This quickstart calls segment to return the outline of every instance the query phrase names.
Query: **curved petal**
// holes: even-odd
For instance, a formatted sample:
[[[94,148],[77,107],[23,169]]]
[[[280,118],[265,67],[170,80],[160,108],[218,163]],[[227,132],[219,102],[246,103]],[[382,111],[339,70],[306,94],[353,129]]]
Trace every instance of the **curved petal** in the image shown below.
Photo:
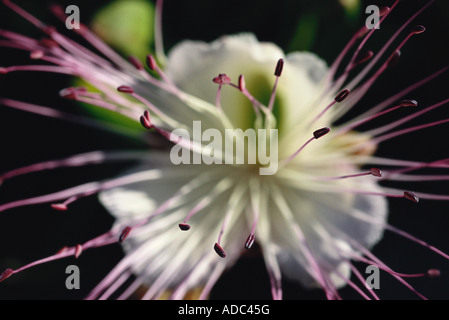
[[[226,179],[224,166],[209,166],[206,171],[205,165],[186,165],[175,166],[164,160],[169,155],[159,154],[132,171],[147,169],[154,165],[161,171],[160,178],[102,192],[99,199],[116,219],[116,226],[122,228],[128,225],[135,226],[123,244],[127,254],[122,262],[113,272],[133,271],[141,283],[149,287],[145,298],[156,298],[168,290],[177,289],[181,292],[206,283],[213,270],[220,264],[227,266],[232,265],[242,249],[245,235],[244,211],[244,199],[239,203],[229,204],[228,202],[233,190],[232,180]],[[222,244],[229,256],[224,260],[214,252],[213,248],[220,230],[220,222],[231,205],[235,211],[228,227]],[[197,209],[188,221],[192,228],[188,231],[181,231],[178,226],[191,213]],[[144,221],[143,225],[139,226]]]
[[[268,103],[275,79],[274,72],[277,61],[281,58],[285,59],[284,71],[279,81],[276,101],[281,107],[278,112],[284,129],[296,124],[292,122],[303,112],[307,112],[307,108],[317,97],[321,89],[317,84],[322,80],[327,69],[325,63],[316,56],[310,53],[293,53],[286,56],[280,48],[271,43],[258,42],[254,35],[245,33],[231,36],[225,36],[209,44],[204,42],[196,41],[184,41],[173,48],[169,55],[169,61],[166,73],[173,82],[183,90],[214,105],[218,85],[211,80],[220,73],[224,73],[236,83],[238,78],[242,73],[245,77],[246,85],[251,94],[264,104]],[[254,112],[249,102],[239,91],[229,87],[224,87],[221,96],[222,105],[225,112],[235,126],[244,129],[251,127],[254,116]]]

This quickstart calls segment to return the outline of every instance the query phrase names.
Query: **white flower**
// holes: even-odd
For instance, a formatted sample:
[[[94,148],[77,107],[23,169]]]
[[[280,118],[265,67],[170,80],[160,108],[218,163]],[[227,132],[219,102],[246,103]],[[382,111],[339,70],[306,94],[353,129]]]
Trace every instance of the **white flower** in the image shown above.
[[[121,241],[126,252],[125,257],[87,298],[106,298],[118,290],[120,298],[127,298],[142,285],[148,288],[143,298],[153,299],[163,297],[169,292],[171,298],[180,299],[197,287],[203,287],[200,297],[205,298],[223,271],[232,266],[244,250],[250,250],[254,242],[260,246],[270,278],[273,298],[282,298],[282,276],[296,280],[307,286],[320,286],[330,299],[340,298],[337,289],[348,284],[367,297],[350,279],[353,260],[374,264],[404,281],[401,276],[372,255],[369,250],[381,239],[387,224],[387,197],[402,197],[417,203],[418,197],[447,199],[443,196],[421,194],[379,186],[382,170],[367,165],[405,165],[405,170],[387,172],[387,178],[428,165],[377,158],[373,156],[379,143],[402,132],[382,136],[383,126],[374,132],[358,133],[358,125],[382,115],[382,110],[396,102],[395,107],[386,111],[417,104],[412,100],[397,101],[403,97],[396,95],[352,120],[336,124],[361,99],[377,78],[398,56],[403,43],[386,60],[382,51],[373,57],[356,52],[341,77],[334,77],[340,61],[331,67],[311,53],[299,52],[286,54],[274,44],[260,42],[251,34],[225,36],[211,43],[184,41],[173,48],[167,58],[165,70],[161,70],[152,56],[148,56],[148,65],[159,77],[151,76],[136,59],[130,64],[119,57],[84,27],[80,33],[109,59],[114,65],[52,30],[46,30],[54,43],[46,46],[10,33],[3,35],[22,49],[31,51],[36,58],[52,62],[58,66],[2,68],[3,73],[24,70],[61,72],[80,77],[102,91],[100,95],[81,88],[69,88],[60,92],[62,96],[100,106],[141,122],[144,127],[175,143],[178,151],[188,150],[190,156],[206,151],[203,139],[195,135],[195,122],[200,123],[202,130],[214,129],[226,136],[229,129],[278,130],[276,171],[262,175],[260,169],[267,167],[258,154],[256,164],[226,164],[224,160],[228,150],[214,154],[215,163],[172,164],[171,149],[153,150],[143,153],[91,153],[29,167],[4,174],[2,180],[21,174],[51,168],[130,158],[140,159],[140,165],[109,181],[86,184],[52,194],[0,205],[0,211],[19,206],[50,201],[56,210],[66,210],[69,204],[91,194],[99,193],[100,201],[117,220],[111,231],[92,240],[54,255],[49,260],[80,254],[81,250]],[[39,107],[2,98],[3,104],[33,112],[44,111]],[[365,68],[348,83],[346,79],[350,70],[366,58],[372,58]],[[38,261],[17,270],[7,269],[0,280],[44,261]],[[273,135],[256,140],[259,149],[274,141]],[[385,59],[371,78],[363,79],[381,57]],[[133,273],[136,277],[129,287],[120,288]],[[440,122],[412,128],[411,132]],[[417,27],[411,34],[424,31]]]
[[[131,217],[143,219],[172,198],[178,201],[154,222],[127,241],[125,247],[129,255],[143,250],[139,260],[129,259],[131,269],[150,285],[150,299],[183,281],[183,289],[191,288],[207,281],[210,275],[232,265],[244,247],[245,241],[255,225],[255,240],[262,248],[269,271],[279,283],[281,272],[308,285],[319,284],[326,288],[339,287],[345,284],[350,272],[348,260],[358,253],[338,231],[369,248],[381,238],[386,215],[386,202],[384,197],[344,192],[348,189],[382,193],[374,178],[345,179],[332,181],[318,179],[325,175],[333,177],[345,172],[354,173],[360,170],[355,156],[340,147],[341,138],[329,136],[310,146],[272,176],[261,175],[250,165],[171,165],[168,153],[151,155],[155,163],[144,164],[143,168],[156,168],[158,174],[155,180],[102,192],[100,198],[122,228],[132,223]],[[324,62],[311,53],[295,53],[285,56],[281,49],[270,43],[259,43],[251,33],[222,38],[210,44],[201,42],[185,41],[174,48],[168,56],[167,77],[180,89],[209,103],[210,114],[217,110],[214,104],[217,87],[210,79],[223,71],[232,79],[244,75],[246,82],[269,96],[271,89],[268,84],[274,81],[273,68],[281,57],[285,63],[276,94],[279,101],[277,105],[279,115],[277,123],[281,129],[279,159],[286,159],[311,137],[314,127],[310,123],[328,101],[323,80],[327,70]],[[221,106],[234,128],[250,128],[254,126],[254,111],[248,99],[238,89],[227,87],[222,90]],[[209,126],[207,117],[192,118],[171,116],[188,129],[194,119],[201,120],[202,125],[214,128],[223,116],[217,112]],[[185,219],[198,205],[202,208],[188,221],[193,230],[183,233],[173,226]],[[226,219],[220,246],[227,252],[223,261],[211,250]],[[361,220],[357,215],[365,215],[376,219],[379,223],[375,224]],[[331,126],[329,119],[320,120],[320,126]],[[162,251],[166,254],[166,263],[160,263]],[[178,191],[187,190],[183,197],[176,198]],[[350,133],[345,139],[355,139],[356,134]],[[138,94],[146,95],[144,90]]]

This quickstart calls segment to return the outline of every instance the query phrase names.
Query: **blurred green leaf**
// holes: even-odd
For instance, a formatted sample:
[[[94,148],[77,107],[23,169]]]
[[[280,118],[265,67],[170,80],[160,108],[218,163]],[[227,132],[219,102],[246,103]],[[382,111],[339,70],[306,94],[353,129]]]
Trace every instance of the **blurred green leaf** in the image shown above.
[[[146,0],[116,0],[106,6],[97,13],[94,17],[91,24],[94,31],[105,41],[126,56],[131,55],[136,56],[142,60],[149,52],[153,41],[154,25],[154,14],[155,12],[153,4]]]
[[[357,21],[358,18],[361,11],[361,4],[360,0],[339,0],[345,11],[345,15],[348,20],[353,22]]]
[[[308,13],[305,13],[299,18],[295,34],[289,45],[289,51],[310,51],[315,41],[316,33],[319,23],[319,17],[316,12],[312,12]]]

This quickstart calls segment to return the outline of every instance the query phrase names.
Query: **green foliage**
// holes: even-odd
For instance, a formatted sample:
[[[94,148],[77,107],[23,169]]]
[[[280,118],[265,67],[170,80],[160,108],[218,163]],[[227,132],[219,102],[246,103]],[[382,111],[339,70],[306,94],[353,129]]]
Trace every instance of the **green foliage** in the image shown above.
[[[124,55],[134,55],[140,58],[144,58],[150,51],[153,40],[154,26],[154,7],[151,2],[144,0],[116,0],[104,7],[95,15],[91,24],[93,31],[109,44],[119,51]]]

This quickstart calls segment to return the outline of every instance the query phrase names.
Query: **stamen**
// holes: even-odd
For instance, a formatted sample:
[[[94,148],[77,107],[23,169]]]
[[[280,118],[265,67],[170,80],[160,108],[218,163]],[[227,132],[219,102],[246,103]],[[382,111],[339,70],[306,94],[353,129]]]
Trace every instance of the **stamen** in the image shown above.
[[[226,228],[228,227],[229,222],[230,222],[233,215],[234,214],[239,211],[238,207],[236,206],[240,205],[241,207],[241,200],[244,196],[244,190],[242,186],[237,186],[234,190],[228,201],[228,208],[224,216],[223,221],[221,225],[217,241],[217,244],[219,244],[221,249],[221,240]]]
[[[216,95],[215,103],[218,110],[222,110],[220,99],[221,98],[221,94],[222,86],[225,84],[230,84],[231,82],[231,80],[226,74],[222,73],[224,74],[220,74],[212,79],[213,82],[219,84]]]
[[[355,174],[341,176],[335,177],[319,177],[318,180],[338,180],[342,179],[358,177],[371,175],[376,177],[380,177],[382,176],[382,172],[380,169],[376,168],[372,168],[367,172],[366,172]]]
[[[441,273],[440,274],[440,270],[436,269],[429,269],[427,272],[427,274],[428,276],[433,278],[434,277],[439,277]]]
[[[133,94],[134,92],[133,88],[129,86],[122,85],[118,87],[117,90],[118,91],[122,93],[124,93]]]
[[[342,127],[334,134],[339,135],[346,133],[351,130],[359,126],[377,118],[381,116],[394,111],[400,108],[405,107],[418,106],[418,102],[415,100],[403,100],[396,106],[391,108],[377,113],[357,121],[352,122],[352,123]]]
[[[348,96],[350,92],[350,90],[346,89],[343,90],[336,96],[334,100],[335,100],[335,102],[339,103],[343,101]]]
[[[281,76],[284,64],[284,60],[283,59],[279,59],[276,66],[274,74],[276,77],[275,81],[270,98],[268,105],[268,110],[271,111],[272,111],[274,106],[275,96],[277,86],[280,75]]]
[[[286,202],[285,198],[282,194],[278,187],[276,187],[273,185],[271,189],[271,194],[275,205],[279,208],[279,212],[285,217],[291,226],[291,227],[294,232],[296,237],[300,244],[304,254],[306,260],[310,267],[309,274],[317,281],[320,286],[325,292],[327,297],[330,299],[339,297],[338,293],[335,287],[328,277],[323,272],[323,270],[320,265],[313,253],[300,226],[294,218],[289,206]]]
[[[391,123],[387,124],[375,129],[367,131],[364,133],[372,136],[376,136],[392,129],[398,126],[424,114],[442,106],[448,103],[449,103],[449,99],[446,99],[433,105],[425,108],[408,116],[401,119],[395,121]]]
[[[242,90],[242,92],[246,90],[246,85],[245,81],[244,76],[242,73],[239,77],[238,82],[238,87],[241,92]]]
[[[117,88],[117,91],[124,93],[129,94],[134,98],[139,101],[143,104],[150,110],[156,114],[159,118],[165,122],[170,126],[175,127],[180,127],[179,123],[174,120],[166,115],[158,108],[144,97],[136,93],[132,87],[124,85],[122,85]],[[144,120],[148,120],[149,119],[149,115],[144,115],[146,119],[142,119]],[[157,128],[153,125],[151,126],[159,131],[163,129]]]
[[[419,203],[419,198],[414,193],[407,191],[403,192],[399,194],[398,193],[376,192],[368,191],[357,189],[341,188],[339,188],[334,190],[335,192],[342,193],[340,192],[349,193],[360,194],[378,196],[394,198],[404,198],[411,201],[415,203]],[[428,199],[436,198],[441,197],[446,200],[446,196],[441,196],[428,194],[424,194],[420,193],[420,197]]]
[[[253,179],[249,181],[250,200],[251,204],[251,210],[253,214],[253,220],[251,230],[249,235],[246,240],[244,246],[246,250],[250,249],[253,245],[255,241],[255,233],[256,227],[258,223],[261,212],[261,210],[265,210],[266,204],[261,202],[266,200],[261,197],[261,188],[260,181]]]
[[[418,102],[415,100],[402,100],[399,104],[399,106],[404,107],[408,107],[412,106],[416,107],[418,106]]]
[[[119,238],[119,242],[122,243],[128,236],[132,229],[130,226],[128,226],[124,228],[121,233]]]
[[[364,46],[368,40],[372,35],[380,26],[382,23],[391,12],[396,6],[399,2],[399,0],[396,0],[394,4],[390,7],[383,7],[381,18],[382,18],[369,32],[367,36],[362,40],[355,52],[350,62],[347,67],[350,67],[360,51]]]
[[[402,48],[408,41],[413,35],[419,34],[424,32],[425,31],[425,27],[421,26],[416,26],[408,35],[398,46],[394,52],[387,61],[384,66],[381,67],[377,73],[376,71],[376,75],[366,82],[371,84],[371,79],[376,80],[377,76],[379,75],[383,72],[385,68],[389,68],[394,67],[397,63],[400,57]]]
[[[265,263],[268,274],[270,279],[271,291],[273,300],[282,300],[282,284],[280,268],[275,254],[274,254],[272,249],[270,248],[265,248],[264,253]]]
[[[59,92],[60,97],[67,99],[71,99],[76,100],[77,98],[77,94],[81,92],[82,91],[77,88],[73,87],[69,87],[61,90]]]
[[[386,176],[385,175],[385,179],[389,179],[399,174],[402,174],[407,172],[414,171],[419,169],[426,168],[438,167],[441,165],[446,165],[449,160],[449,158],[438,160],[431,162],[427,163],[419,163],[407,164],[406,163],[407,167],[399,169],[393,170],[389,170]],[[420,177],[424,177],[421,174]],[[438,177],[433,177],[436,178]]]
[[[426,300],[428,299],[420,293],[395,272],[392,270],[379,259],[369,250],[364,246],[354,239],[350,237],[344,232],[337,229],[338,234],[346,240],[352,246],[357,249],[362,253],[369,258],[369,260],[364,258],[359,255],[354,258],[361,260],[370,261],[369,264],[377,265],[380,268],[382,268],[388,272],[400,282],[409,289],[423,299]]]
[[[65,98],[78,95],[85,95],[86,97],[99,99],[103,97],[104,96],[100,93],[89,92],[87,88],[83,87],[68,87],[59,91],[59,95],[64,98]]]
[[[275,69],[274,75],[277,77],[280,77],[281,76],[284,64],[284,60],[283,59],[279,59]]]
[[[183,222],[179,224],[180,229],[184,231],[186,231],[190,229],[190,225],[187,224],[190,218],[191,218],[199,212],[200,212],[205,208],[213,201],[215,195],[216,196],[222,193],[223,191],[231,186],[231,180],[230,180],[226,178],[222,180],[221,180],[208,195],[199,201],[189,212]]]
[[[66,211],[68,209],[67,205],[66,205],[62,203],[57,203],[55,204],[51,204],[51,207],[56,210],[61,211]]]
[[[145,70],[144,66],[140,60],[137,57],[133,56],[129,56],[128,58],[128,62],[137,70],[142,77],[143,77],[149,82],[157,86],[160,86],[159,81],[154,78]]]
[[[320,119],[332,106],[345,100],[348,96],[351,90],[345,89],[341,91],[340,91],[331,103],[325,108],[313,119],[309,125],[311,125]]]
[[[52,170],[67,167],[67,168],[84,166],[97,164],[101,164],[107,162],[115,162],[135,160],[146,156],[144,151],[140,152],[119,151],[103,152],[95,151],[86,153],[80,154],[65,158],[41,162],[19,168],[0,174],[0,181],[4,181],[15,177],[36,172],[40,172],[46,170]]]
[[[71,203],[72,203],[83,197],[86,197],[97,192],[98,191],[86,191],[86,192],[76,195],[72,196],[66,200],[62,203],[57,203],[51,204],[51,207],[56,210],[61,211],[65,211],[69,208],[67,206]]]
[[[373,57],[374,56],[374,52],[370,50],[369,51],[359,52],[360,53],[356,56],[354,61],[352,67],[353,68],[367,61]]]
[[[191,191],[196,189],[204,184],[204,183],[209,182],[211,178],[214,178],[214,175],[210,174],[204,174],[197,177],[177,191],[173,196],[168,199],[158,207],[154,210],[152,214],[146,217],[138,223],[132,226],[135,228],[140,227],[146,224],[152,219],[157,216],[163,213],[172,206],[183,197]],[[217,242],[220,243],[220,241]]]
[[[57,4],[53,4],[49,5],[49,10],[58,18],[62,21],[66,21],[65,20],[67,16],[62,6]]]
[[[138,182],[160,178],[160,172],[156,169],[151,169],[130,174],[120,177],[102,182],[93,182],[87,183],[74,187],[53,193],[26,199],[18,200],[0,205],[0,212],[14,208],[24,206],[56,201],[69,197],[63,204],[66,205],[75,201],[81,198],[89,196],[102,191]]]
[[[18,66],[2,67],[0,70],[0,74],[5,74],[11,72],[24,71],[28,71],[35,72],[33,71],[42,72],[57,73],[70,75],[74,76],[75,75],[72,69],[65,67],[61,66],[41,65],[20,65],[22,66]]]
[[[117,242],[117,238],[111,236],[111,230],[101,235],[88,241],[82,245],[78,244],[76,247],[66,248],[66,247],[60,250],[55,254],[30,263],[15,270],[8,269],[0,275],[0,282],[8,277],[13,273],[16,274],[33,267],[41,264],[71,256],[77,254],[75,253],[81,254],[82,249],[94,248],[99,247],[105,246]]]
[[[431,0],[417,12],[404,23],[394,34],[387,42],[378,53],[374,59],[365,67],[363,71],[358,74],[346,87],[353,88],[367,75],[367,73],[371,70],[375,64],[381,57],[387,49],[393,42],[402,31],[420,14],[429,6],[435,1]],[[365,92],[366,88],[371,86],[371,85],[384,70],[388,67],[384,64],[376,74],[368,80],[366,82],[362,87]],[[345,74],[340,77],[341,79],[337,80],[334,86],[338,88],[345,80],[347,75],[346,71]],[[412,31],[406,38],[396,49],[395,51],[400,50],[402,47],[414,33]],[[400,0],[397,0],[391,9],[393,9]],[[381,19],[381,23],[382,21],[388,14]],[[365,41],[370,36],[368,36],[363,40]],[[372,33],[375,29],[371,30]],[[358,47],[361,48],[361,46]]]
[[[436,200],[442,200],[446,201],[449,200],[449,196],[447,195],[435,194],[421,193],[420,191],[419,196],[419,198],[423,199]]]
[[[366,283],[366,280],[352,263],[348,260],[347,263],[349,264],[352,271],[363,285],[367,284]],[[369,290],[369,292],[373,297],[376,300],[380,300],[378,296],[375,294],[374,290]]]
[[[388,13],[390,12],[391,8],[386,6],[385,7],[381,7],[379,10],[379,16],[382,17]]]
[[[77,244],[75,250],[75,257],[76,259],[82,254],[83,248],[81,244]]]
[[[347,277],[341,272],[337,269],[336,271],[335,269],[335,274],[342,280],[346,283],[351,287],[365,299],[367,300],[371,300],[369,296],[363,292],[363,290],[356,285],[351,279]]]
[[[14,270],[10,268],[7,269],[3,272],[0,274],[0,283],[10,277],[14,272]]]
[[[403,197],[415,203],[418,203],[419,202],[419,198],[413,193],[411,192],[405,191]]]
[[[354,34],[350,40],[346,45],[332,64],[328,73],[327,80],[328,83],[330,84],[334,77],[343,59],[349,51],[354,45],[358,39],[366,35],[366,33],[369,31],[364,25],[359,31]],[[340,80],[337,81],[337,83],[344,82],[346,73],[341,76],[340,75]],[[328,90],[332,87],[328,86]],[[359,56],[359,53],[357,53],[356,56]]]
[[[361,255],[353,255],[354,260],[358,260],[364,262],[370,265],[373,265],[384,271],[385,271],[392,275],[403,278],[414,278],[427,277],[425,276],[432,277],[437,277],[441,274],[440,273],[438,269],[430,269],[426,272],[422,273],[417,273],[413,274],[403,273],[397,272],[393,270],[385,265],[372,260],[373,259],[369,259],[359,256]]]
[[[183,196],[184,196],[193,190],[204,185],[204,183],[211,181],[211,177],[216,175],[208,173],[204,173],[195,178],[187,184],[182,187],[173,197],[167,200],[160,206],[148,217],[137,225],[132,227],[141,226],[157,215],[162,213],[176,202]],[[113,285],[117,278],[130,267],[130,262],[135,261],[135,254],[140,254],[138,250],[129,255],[116,266],[113,271],[111,271],[103,281],[98,284],[87,298],[88,299],[94,299],[105,289]],[[136,280],[117,298],[120,299],[125,299],[138,289],[139,286],[144,282],[142,276],[138,276]],[[224,264],[218,264],[224,267]]]
[[[400,50],[396,50],[391,56],[388,60],[386,64],[387,67],[394,67],[397,63],[400,57],[401,53],[401,51]]]
[[[128,60],[136,69],[140,71],[144,70],[144,69],[143,65],[137,57],[133,56],[129,56],[128,59]]]
[[[52,49],[59,47],[59,43],[54,40],[49,38],[43,38],[39,40],[39,44],[44,47],[51,50]]]
[[[250,249],[254,243],[255,241],[255,236],[254,234],[250,234],[247,239],[245,243],[245,249]]]
[[[98,300],[107,300],[113,293],[118,291],[119,288],[130,278],[132,274],[132,270],[126,270],[121,276],[116,279],[115,279],[114,283],[110,285],[104,293],[99,297],[98,296]]]
[[[80,27],[72,30],[80,35],[96,49],[110,60],[107,60],[92,51],[65,37],[55,31],[50,34],[52,38],[63,47],[67,51],[86,59],[88,61],[92,62],[96,65],[103,62],[109,64],[111,61],[121,68],[125,69],[129,69],[129,67],[126,60],[112,49],[100,38],[88,29],[90,28],[80,22]],[[67,17],[62,6],[58,5],[52,5],[50,9],[56,17],[64,23],[66,21]]]
[[[420,34],[426,31],[426,28],[425,27],[421,25],[418,25],[414,27],[412,31],[413,34]]]
[[[380,169],[376,168],[371,168],[370,171],[371,174],[376,177],[381,177],[382,175],[382,171]]]
[[[330,128],[326,127],[324,127],[313,132],[313,137],[308,140],[293,154],[289,157],[285,159],[281,162],[280,166],[284,166],[290,162],[294,158],[310,143],[314,140],[318,139],[322,137],[330,132]]]
[[[421,175],[423,174],[418,175],[414,175],[400,174],[395,173],[387,176],[388,180],[393,181],[412,181],[421,182],[430,181],[434,182],[439,181],[448,181],[449,179],[449,175]]]
[[[318,139],[322,137],[330,132],[330,128],[326,127],[319,129],[313,132],[314,139]]]
[[[151,71],[157,71],[158,67],[154,57],[153,55],[149,54],[148,56],[147,54],[146,61],[147,65]]]
[[[402,97],[408,94],[413,91],[417,88],[421,87],[432,80],[440,75],[449,69],[447,66],[437,71],[423,79],[418,81],[402,90],[394,94],[382,102],[371,108],[367,111],[352,119],[352,123],[358,121],[376,113],[379,112]]]
[[[152,125],[149,112],[146,110],[145,110],[143,115],[140,118],[140,122],[144,128],[149,129],[153,128],[153,125]]]
[[[161,69],[158,65],[153,55],[149,54],[146,58],[146,62],[149,69],[156,72],[165,83],[170,87],[166,88],[176,93],[180,92],[179,91],[178,89],[173,83]]]
[[[181,223],[178,225],[181,230],[184,231],[188,231],[191,227],[189,224],[185,223]]]
[[[134,121],[136,117],[136,113],[141,111],[141,108],[135,105],[128,105],[129,108],[125,108],[119,107],[119,105],[124,106],[124,104],[122,104],[117,101],[111,102],[104,95],[100,93],[89,92],[85,89],[81,90],[83,88],[67,88],[60,91],[60,96],[67,99],[72,99],[77,101],[82,102],[115,112],[120,114],[133,120]],[[115,126],[116,128],[120,128],[119,126]],[[126,103],[130,103],[128,100]],[[124,131],[122,128],[120,131]]]
[[[226,257],[226,253],[221,246],[217,243],[215,243],[214,248],[215,252],[222,258],[225,258]]]
[[[372,143],[377,145],[381,142],[400,136],[416,131],[424,129],[442,124],[449,122],[449,118],[448,118],[446,119],[445,119],[429,123],[408,128],[392,132],[379,137],[375,138],[371,141]]]
[[[30,59],[36,60],[40,59],[44,56],[44,52],[40,50],[35,50],[30,53]]]
[[[60,254],[68,251],[69,248],[66,246],[63,247],[56,252],[56,254]]]
[[[224,84],[228,84],[232,81],[231,80],[227,75],[223,73],[224,74],[219,74],[218,76],[214,77],[212,81],[215,83],[222,85]]]
[[[245,79],[243,74],[242,73],[239,77],[238,81],[238,85],[232,84],[234,83],[229,83],[230,86],[235,88],[245,95],[245,96],[251,103],[256,114],[256,116],[260,116],[260,109],[262,109],[267,114],[268,110],[263,104],[250,94],[246,87]]]
[[[449,255],[448,255],[435,247],[424,241],[400,229],[382,221],[380,219],[374,218],[365,213],[359,212],[355,214],[357,218],[370,223],[373,223],[402,237],[420,245],[434,252],[442,257],[447,260],[449,260]]]

